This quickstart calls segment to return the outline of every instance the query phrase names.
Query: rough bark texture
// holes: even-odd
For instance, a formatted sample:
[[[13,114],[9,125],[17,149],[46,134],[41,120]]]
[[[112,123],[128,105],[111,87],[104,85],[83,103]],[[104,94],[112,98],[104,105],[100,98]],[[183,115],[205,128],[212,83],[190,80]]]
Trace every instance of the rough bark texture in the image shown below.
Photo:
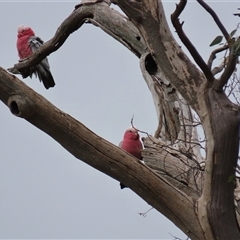
[[[227,98],[222,89],[227,82],[236,63],[238,55],[231,56],[230,62],[223,73],[222,77],[218,80],[213,77],[211,64],[206,64],[184,33],[179,22],[178,17],[186,5],[186,0],[181,1],[172,17],[172,21],[180,37],[200,67],[201,71],[192,63],[178,45],[172,35],[166,21],[161,1],[153,0],[132,1],[126,0],[103,1],[97,0],[86,0],[77,6],[71,15],[61,24],[53,38],[49,41],[26,61],[17,64],[8,70],[15,73],[20,72],[40,62],[43,58],[57,50],[66,41],[68,36],[79,28],[85,23],[91,23],[101,29],[121,43],[140,58],[140,66],[145,80],[153,97],[158,119],[158,125],[154,136],[148,136],[144,141],[145,148],[142,152],[144,164],[92,132],[75,119],[58,109],[45,99],[0,67],[0,98],[10,109],[13,114],[23,118],[43,131],[57,141],[74,156],[128,186],[147,202],[172,221],[192,239],[240,239],[239,221],[240,203],[240,183],[235,181],[235,173],[238,157],[240,109]],[[205,144],[206,154],[205,160],[200,153],[201,145],[198,139],[197,130],[200,121],[203,128],[206,140]],[[127,16],[123,15],[109,7],[111,2],[118,5]],[[217,24],[223,32],[227,32],[217,19]],[[208,9],[204,1],[198,0],[205,9]],[[193,109],[198,116],[199,121],[194,118]]]
[[[25,118],[27,121],[46,133],[58,142],[75,157],[130,187],[135,192],[148,203],[173,221],[192,237],[193,239],[200,235],[199,228],[199,224],[195,216],[194,205],[190,197],[179,190],[140,161],[123,151],[119,148],[96,135],[75,119],[57,108],[41,96],[28,87],[22,82],[15,77],[6,72],[4,69],[0,68],[0,93],[1,99],[10,109],[13,114],[19,117]],[[190,216],[194,219],[191,223],[188,220]],[[178,198],[178,202],[174,201]]]
[[[234,201],[235,177],[235,170],[234,166],[236,166],[238,157],[239,136],[238,132],[239,128],[239,112],[237,106],[231,103],[224,93],[215,91],[211,89],[209,91],[209,98],[211,118],[214,124],[212,124],[214,140],[213,159],[212,184],[211,185],[211,202],[208,208],[208,214],[211,226],[216,237],[220,239],[237,239],[239,232],[239,228],[236,217],[233,213],[235,210]]]

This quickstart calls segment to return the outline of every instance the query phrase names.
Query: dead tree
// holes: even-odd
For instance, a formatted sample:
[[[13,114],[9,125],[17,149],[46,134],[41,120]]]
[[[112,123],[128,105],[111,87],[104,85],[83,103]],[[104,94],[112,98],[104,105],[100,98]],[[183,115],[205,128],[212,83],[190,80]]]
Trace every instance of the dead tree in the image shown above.
[[[143,163],[128,154],[95,134],[78,121],[60,110],[4,69],[0,67],[0,98],[10,109],[15,116],[21,117],[49,135],[63,146],[69,152],[86,163],[126,185],[154,208],[163,214],[180,228],[190,239],[240,239],[239,219],[239,183],[235,177],[237,168],[239,140],[240,107],[229,100],[224,90],[235,69],[239,54],[239,42],[229,34],[213,10],[202,0],[197,1],[211,15],[224,36],[226,43],[223,47],[214,51],[206,63],[186,35],[180,22],[179,17],[188,1],[181,0],[171,17],[172,23],[181,40],[192,56],[199,68],[194,65],[178,45],[172,35],[166,21],[161,1],[153,0],[112,0],[86,0],[81,2],[65,21],[58,28],[54,37],[47,42],[34,54],[26,61],[16,64],[8,71],[15,72],[20,72],[39,63],[43,58],[52,53],[62,46],[70,34],[77,30],[85,23],[90,23],[100,28],[121,43],[140,59],[140,64],[143,76],[152,94],[158,118],[155,135],[144,138]],[[212,68],[212,63],[217,53],[227,50],[227,60],[217,68]],[[205,136],[205,144],[200,143],[196,128],[201,125]],[[111,3],[119,6],[125,15],[109,7]],[[201,156],[201,148],[205,149],[205,156]],[[222,73],[219,78],[215,77],[218,72]]]

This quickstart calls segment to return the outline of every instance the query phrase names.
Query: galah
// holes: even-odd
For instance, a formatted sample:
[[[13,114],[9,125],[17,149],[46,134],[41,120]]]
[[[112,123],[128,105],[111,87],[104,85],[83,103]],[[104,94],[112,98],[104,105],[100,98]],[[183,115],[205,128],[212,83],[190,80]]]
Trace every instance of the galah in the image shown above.
[[[124,139],[120,142],[119,147],[121,148],[135,157],[141,160],[142,158],[141,153],[142,148],[143,150],[143,146],[139,138],[140,138],[139,133],[138,135],[138,130],[132,127],[129,127],[125,132],[123,138]],[[122,189],[126,187],[124,184],[120,183],[121,190]]]
[[[44,43],[39,37],[35,36],[34,32],[31,28],[27,26],[22,25],[18,27],[17,32],[18,32],[17,37],[17,47],[18,53],[20,60],[21,61],[29,57],[30,56],[39,49],[40,46]],[[24,78],[28,77],[29,75],[32,79],[32,74],[34,73],[36,77],[38,77],[40,81],[42,81],[46,89],[48,89],[55,86],[55,83],[52,75],[50,71],[50,67],[47,58],[44,58],[39,64],[35,66],[30,68],[29,72],[26,72],[22,74]]]

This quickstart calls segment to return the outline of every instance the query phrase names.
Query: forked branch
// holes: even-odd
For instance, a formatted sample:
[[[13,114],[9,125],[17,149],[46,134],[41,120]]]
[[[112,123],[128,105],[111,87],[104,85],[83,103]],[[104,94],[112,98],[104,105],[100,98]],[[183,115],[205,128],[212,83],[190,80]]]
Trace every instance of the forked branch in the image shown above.
[[[228,81],[235,69],[235,68],[238,58],[239,57],[231,53],[231,51],[230,50],[230,55],[225,70],[221,76],[215,87],[216,90],[221,91],[223,91],[222,90],[224,86]],[[235,41],[232,41],[231,37],[222,23],[215,12],[214,11],[207,3],[202,0],[197,0],[202,7],[212,16],[215,22],[219,28],[226,40],[228,44],[228,46],[231,50],[233,42]]]

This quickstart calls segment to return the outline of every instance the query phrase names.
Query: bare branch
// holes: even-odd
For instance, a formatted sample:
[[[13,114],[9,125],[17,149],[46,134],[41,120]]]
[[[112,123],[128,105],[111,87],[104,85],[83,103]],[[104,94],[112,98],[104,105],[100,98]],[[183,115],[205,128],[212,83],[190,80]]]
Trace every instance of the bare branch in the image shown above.
[[[59,27],[55,34],[53,38],[48,41],[25,61],[15,64],[13,68],[9,68],[8,70],[13,73],[21,72],[23,70],[37,64],[48,55],[60,48],[71,34],[82,26],[85,22],[90,23],[102,28],[106,32],[124,45],[134,53],[138,58],[145,50],[145,45],[143,39],[138,31],[134,25],[124,16],[115,10],[110,8],[108,4],[104,2],[99,3],[89,4],[83,4],[78,8],[67,18],[63,22]]]
[[[212,53],[211,53],[208,61],[207,64],[210,70],[211,68],[212,70],[212,65],[213,61],[216,57],[216,54],[228,49],[229,48],[228,45],[225,45],[212,51]]]
[[[214,78],[209,68],[203,59],[194,46],[188,38],[182,29],[183,23],[181,25],[178,18],[184,9],[186,5],[187,1],[185,0],[180,0],[180,2],[176,7],[175,13],[171,14],[171,19],[173,26],[174,26],[179,37],[186,47],[194,59],[195,61],[201,69],[208,80],[208,81],[212,81],[215,79]]]
[[[226,64],[225,60],[223,61],[222,62],[219,66],[213,68],[212,70],[212,74],[215,75],[218,73],[219,73],[225,68]]]
[[[11,72],[14,71],[14,68],[21,72],[21,70],[25,69],[38,64],[40,62],[47,56],[51,53],[55,51],[60,48],[69,36],[69,35],[75,31],[80,27],[81,27],[87,18],[92,18],[93,14],[89,11],[84,11],[84,9],[80,7],[79,11],[74,11],[60,26],[52,39],[47,42],[41,47],[25,61],[15,64],[13,68],[7,69]],[[79,15],[78,12],[82,12]]]
[[[216,84],[214,88],[218,91],[222,91],[224,86],[229,80],[234,71],[238,60],[238,56],[231,54],[229,57],[229,59],[226,67],[225,70],[218,81],[216,81]]]
[[[238,57],[230,52],[228,63],[225,70],[220,78],[220,80],[216,82],[216,84],[215,89],[221,92],[224,86],[228,81],[232,74],[234,72]],[[202,7],[212,16],[215,22],[223,34],[227,42],[229,47],[231,47],[232,43],[233,43],[231,37],[221,22],[217,15],[213,10],[207,3],[202,0],[197,0]]]
[[[228,43],[232,42],[231,41],[231,38],[229,34],[221,22],[217,15],[214,11],[207,3],[202,0],[197,0],[200,5],[212,16],[215,22],[223,34],[223,35]]]
[[[125,184],[149,204],[166,216],[185,232],[193,238],[198,238],[195,236],[202,236],[198,229],[200,229],[199,223],[195,215],[194,204],[192,198],[180,191],[163,178],[159,176],[152,170],[140,161],[116,146],[96,135],[75,119],[58,109],[48,101],[28,87],[21,81],[14,76],[7,73],[4,69],[0,67],[0,98],[10,109],[14,115],[24,118],[30,123],[46,133],[62,145],[68,151],[74,156],[100,171]],[[193,220],[189,223],[189,217]],[[175,203],[178,198],[178,204]]]

